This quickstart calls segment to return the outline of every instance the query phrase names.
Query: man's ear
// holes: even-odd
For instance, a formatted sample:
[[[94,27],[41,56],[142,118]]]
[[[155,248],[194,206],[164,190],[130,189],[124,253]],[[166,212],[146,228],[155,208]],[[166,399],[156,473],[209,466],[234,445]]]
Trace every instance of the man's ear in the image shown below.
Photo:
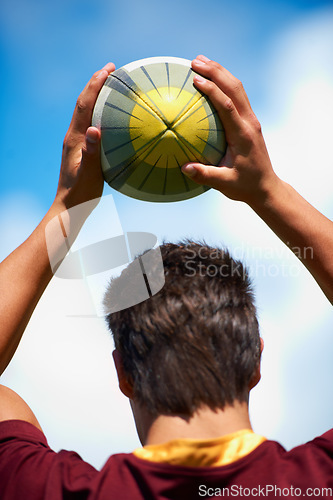
[[[118,378],[119,386],[120,389],[123,394],[130,399],[133,399],[133,388],[132,386],[127,379],[124,370],[122,357],[118,349],[114,350],[112,354]]]
[[[249,391],[256,386],[259,382],[261,378],[261,363],[260,361],[264,346],[264,342],[262,338],[260,336],[260,357],[258,365],[251,379],[249,386]]]

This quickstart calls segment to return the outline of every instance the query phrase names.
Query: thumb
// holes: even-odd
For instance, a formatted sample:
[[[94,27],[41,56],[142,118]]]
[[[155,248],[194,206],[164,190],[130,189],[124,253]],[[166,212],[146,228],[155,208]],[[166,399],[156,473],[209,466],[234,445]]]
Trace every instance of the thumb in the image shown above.
[[[182,166],[182,172],[193,180],[199,184],[203,184],[220,190],[224,186],[226,182],[230,181],[233,174],[232,169],[227,167],[206,165],[197,163],[189,163]]]
[[[102,194],[104,182],[103,174],[101,169],[100,148],[101,134],[98,128],[93,127],[89,127],[86,132],[85,139],[85,143],[82,149],[82,154],[81,165],[79,171],[78,181],[81,185],[82,193],[84,193],[87,200],[94,199],[94,198],[98,199]]]
[[[82,153],[83,155],[83,159],[86,155],[87,156],[94,159],[98,158],[100,154],[100,131],[95,127],[89,127],[86,132],[85,141],[85,146]]]

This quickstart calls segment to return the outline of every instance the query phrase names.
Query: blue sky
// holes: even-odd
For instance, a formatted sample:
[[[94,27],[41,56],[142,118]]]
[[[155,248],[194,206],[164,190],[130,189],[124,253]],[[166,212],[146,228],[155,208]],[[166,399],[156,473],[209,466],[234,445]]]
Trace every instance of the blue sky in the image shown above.
[[[331,137],[333,105],[333,9],[331,1],[245,1],[231,2],[206,0],[156,2],[70,1],[2,0],[0,7],[1,66],[0,95],[2,113],[0,143],[0,256],[4,257],[29,234],[52,202],[56,189],[63,139],[69,124],[76,98],[93,72],[110,60],[118,67],[134,60],[151,56],[170,55],[191,59],[200,52],[221,63],[242,80],[253,107],[262,124],[265,137],[276,171],[330,218],[333,218]],[[330,306],[308,274],[270,231],[246,206],[226,199],[218,193],[211,191],[195,199],[173,204],[155,205],[130,199],[105,187],[105,195],[112,194],[123,230],[151,231],[161,239],[177,240],[183,236],[205,238],[210,243],[227,245],[236,256],[244,257],[251,269],[257,290],[257,302],[265,345],[262,381],[252,396],[251,413],[255,431],[279,440],[287,447],[303,442],[332,427],[333,404],[327,394],[333,369],[331,365],[333,317]],[[33,408],[53,447],[75,449],[86,459],[99,467],[111,452],[132,450],[138,443],[127,402],[119,395],[111,360],[112,345],[101,318],[88,319],[72,317],[84,310],[96,288],[93,283],[69,282],[55,279],[48,289],[28,328],[27,335],[1,381],[19,392]],[[108,207],[106,198],[95,218],[101,235],[112,230],[105,222]]]
[[[53,4],[34,0],[1,0],[2,67],[1,92],[4,123],[1,139],[1,164],[6,166],[2,175],[1,190],[29,189],[46,208],[53,197],[59,159],[59,146],[66,131],[77,95],[93,72],[111,59],[118,67],[133,60],[155,55],[173,55],[190,59],[201,52],[222,63],[243,80],[251,100],[259,111],[267,104],[265,86],[265,67],[277,35],[304,16],[310,16],[331,3],[320,1],[289,2],[270,1],[239,2],[207,1],[203,10],[202,1],[180,2],[172,0],[165,4],[152,1],[143,2],[109,2],[101,0],[91,3],[87,1],[60,1]],[[16,133],[20,130],[18,147]]]

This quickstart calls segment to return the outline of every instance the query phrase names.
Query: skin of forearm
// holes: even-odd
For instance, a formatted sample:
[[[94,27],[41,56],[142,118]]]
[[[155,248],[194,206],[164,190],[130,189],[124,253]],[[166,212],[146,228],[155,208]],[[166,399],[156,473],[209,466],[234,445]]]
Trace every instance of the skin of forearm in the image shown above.
[[[302,262],[313,276],[331,303],[333,302],[333,223],[310,204],[293,188],[288,183],[276,178],[272,187],[267,192],[265,197],[255,200],[250,204],[253,209]]]
[[[0,373],[3,372],[15,352],[23,333],[40,298],[52,276],[45,240],[45,226],[47,222],[46,217],[25,242],[12,252],[0,265],[0,294],[1,298],[0,311],[1,322],[0,335]]]
[[[15,353],[25,329],[37,304],[53,275],[50,264],[52,257],[46,243],[45,231],[46,227],[51,220],[63,213],[66,208],[62,203],[54,202],[44,218],[31,235],[0,264],[0,315],[1,319],[0,334],[0,374],[4,371]],[[75,220],[75,224],[67,224],[71,232],[70,237],[72,243],[86,218],[86,212],[80,221]],[[53,247],[52,251],[60,253],[64,258],[65,254],[61,247],[64,247],[63,240],[58,240],[58,235],[54,234],[52,238]]]

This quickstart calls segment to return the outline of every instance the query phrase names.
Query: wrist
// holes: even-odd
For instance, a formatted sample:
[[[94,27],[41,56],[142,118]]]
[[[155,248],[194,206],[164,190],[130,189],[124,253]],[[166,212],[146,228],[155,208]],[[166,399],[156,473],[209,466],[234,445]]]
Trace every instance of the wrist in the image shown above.
[[[97,206],[101,198],[101,194],[96,194],[95,198],[92,196],[88,196],[80,195],[79,198],[73,190],[69,190],[67,191],[58,189],[58,190],[53,202],[50,207],[48,214],[53,217],[65,212],[78,214],[76,217],[80,216],[83,223],[91,213]]]
[[[286,196],[287,190],[287,184],[283,181],[273,172],[272,172],[270,176],[261,183],[260,187],[257,191],[246,203],[256,212],[260,214],[265,211],[271,207],[275,206],[276,202],[280,202]]]
[[[69,208],[66,207],[66,203],[61,198],[56,197],[45,217],[42,224],[50,266],[53,274],[57,272],[64,259],[68,254],[82,227],[93,210],[96,206],[98,200],[91,200]],[[70,260],[67,267],[72,265]]]

